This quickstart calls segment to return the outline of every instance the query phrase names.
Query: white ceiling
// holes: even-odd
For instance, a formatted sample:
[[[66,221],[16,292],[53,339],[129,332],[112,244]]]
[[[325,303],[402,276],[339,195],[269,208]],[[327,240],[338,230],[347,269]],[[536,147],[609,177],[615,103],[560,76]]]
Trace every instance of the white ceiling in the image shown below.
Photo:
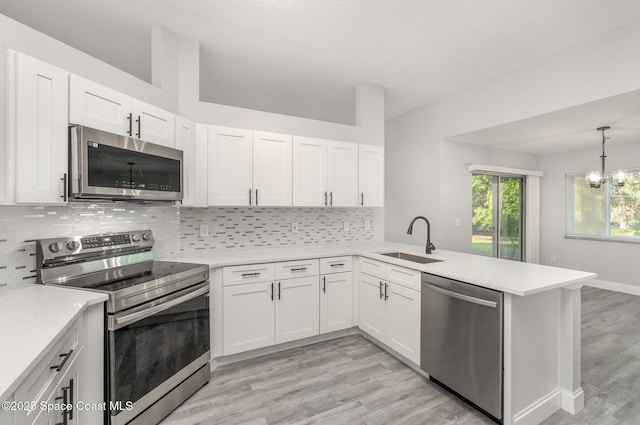
[[[537,154],[545,154],[589,147],[599,148],[602,139],[601,133],[596,131],[597,127],[608,125],[612,128],[605,133],[608,138],[607,145],[640,141],[640,91],[634,91],[577,106],[489,128],[449,137],[448,140]]]
[[[150,27],[161,23],[177,34],[199,40],[201,44],[201,100],[349,124],[355,121],[354,87],[360,80],[384,86],[386,93],[386,117],[390,118],[437,99],[476,85],[640,18],[640,0],[254,0],[232,1],[193,0],[0,0],[0,12],[145,80],[150,81]]]

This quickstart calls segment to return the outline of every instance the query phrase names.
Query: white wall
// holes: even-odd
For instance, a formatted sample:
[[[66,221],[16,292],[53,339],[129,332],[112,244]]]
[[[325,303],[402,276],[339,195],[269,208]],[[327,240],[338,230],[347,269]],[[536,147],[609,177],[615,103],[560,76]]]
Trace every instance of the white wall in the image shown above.
[[[639,89],[640,85],[640,57],[637,53],[637,42],[640,38],[640,20],[547,58],[539,62],[503,75],[480,86],[434,102],[390,120],[386,124],[386,215],[385,239],[417,243],[425,237],[405,235],[410,218],[416,215],[425,215],[432,223],[432,241],[438,247],[470,252],[471,211],[470,174],[465,170],[468,163],[477,163],[535,170],[539,168],[539,156],[450,142],[443,139],[451,136],[491,127]],[[462,218],[462,227],[454,227],[455,218]],[[546,225],[546,213],[541,221],[542,232]],[[547,177],[543,175],[541,192],[545,190],[544,182]],[[543,214],[548,206],[542,203],[541,207]],[[594,122],[594,128],[602,124]]]
[[[541,263],[561,267],[578,269],[597,273],[600,280],[640,286],[640,276],[637,264],[640,253],[640,244],[635,244],[618,242],[565,239],[566,225],[566,188],[565,175],[569,173],[587,172],[600,167],[600,146],[596,139],[593,148],[542,156],[540,162],[544,177],[541,182]],[[606,149],[607,159],[606,164],[607,170],[634,168],[640,167],[640,142],[623,144],[608,144]],[[557,262],[551,263],[551,254],[557,255]]]

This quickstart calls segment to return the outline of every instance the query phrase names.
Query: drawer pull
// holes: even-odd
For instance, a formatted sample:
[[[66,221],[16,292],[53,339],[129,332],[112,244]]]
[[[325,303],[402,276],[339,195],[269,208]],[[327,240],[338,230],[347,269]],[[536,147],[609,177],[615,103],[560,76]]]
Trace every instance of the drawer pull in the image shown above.
[[[64,357],[63,358],[62,362],[58,365],[51,366],[50,368],[51,370],[55,369],[57,373],[58,372],[62,369],[69,358],[73,352],[73,349],[70,349],[68,353],[64,354],[60,354],[60,357]]]
[[[240,276],[243,277],[255,277],[260,276],[260,272],[255,272],[253,273],[244,273]]]
[[[326,276],[323,276],[323,292],[326,293]]]
[[[345,263],[334,263],[330,264],[330,267],[340,267],[345,266]]]
[[[307,267],[301,267],[297,268],[292,268],[291,270],[292,272],[301,271],[306,271],[307,269]]]

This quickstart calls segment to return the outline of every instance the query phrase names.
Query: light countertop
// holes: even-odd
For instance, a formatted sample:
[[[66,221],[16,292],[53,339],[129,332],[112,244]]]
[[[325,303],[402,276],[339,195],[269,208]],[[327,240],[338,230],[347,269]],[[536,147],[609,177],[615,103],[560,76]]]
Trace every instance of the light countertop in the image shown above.
[[[173,255],[165,260],[208,264],[212,267],[218,267],[235,265],[348,255],[356,255],[378,260],[437,275],[520,296],[525,296],[594,279],[598,276],[594,273],[567,269],[443,250],[435,250],[432,255],[425,255],[443,261],[435,263],[422,264],[380,255],[386,252],[399,251],[424,255],[424,246],[411,245],[392,242],[372,241],[368,242],[344,243],[320,245],[304,245],[285,247],[275,247],[252,249],[237,249],[217,252],[204,250],[194,253]]]
[[[107,295],[94,292],[34,284],[29,284],[23,286],[5,289],[0,292],[0,364],[0,401],[6,400],[46,354],[75,320],[87,307],[107,300]]]

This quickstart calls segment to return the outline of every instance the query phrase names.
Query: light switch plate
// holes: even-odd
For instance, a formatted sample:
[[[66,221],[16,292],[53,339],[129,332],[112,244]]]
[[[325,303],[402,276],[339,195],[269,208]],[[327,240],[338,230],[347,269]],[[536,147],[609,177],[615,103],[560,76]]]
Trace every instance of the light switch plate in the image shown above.
[[[295,234],[296,233],[298,233],[298,224],[297,222],[293,222],[291,225],[291,232]]]
[[[371,228],[371,222],[369,220],[365,220],[367,221],[364,221],[364,230],[370,230]]]
[[[208,237],[209,235],[209,225],[205,224],[201,224],[199,227],[199,237]]]
[[[343,228],[344,232],[349,232],[350,230],[350,223],[348,222],[344,222],[343,224]]]
[[[461,218],[456,218],[455,221],[455,226],[457,227],[461,227],[462,223],[461,225]]]

